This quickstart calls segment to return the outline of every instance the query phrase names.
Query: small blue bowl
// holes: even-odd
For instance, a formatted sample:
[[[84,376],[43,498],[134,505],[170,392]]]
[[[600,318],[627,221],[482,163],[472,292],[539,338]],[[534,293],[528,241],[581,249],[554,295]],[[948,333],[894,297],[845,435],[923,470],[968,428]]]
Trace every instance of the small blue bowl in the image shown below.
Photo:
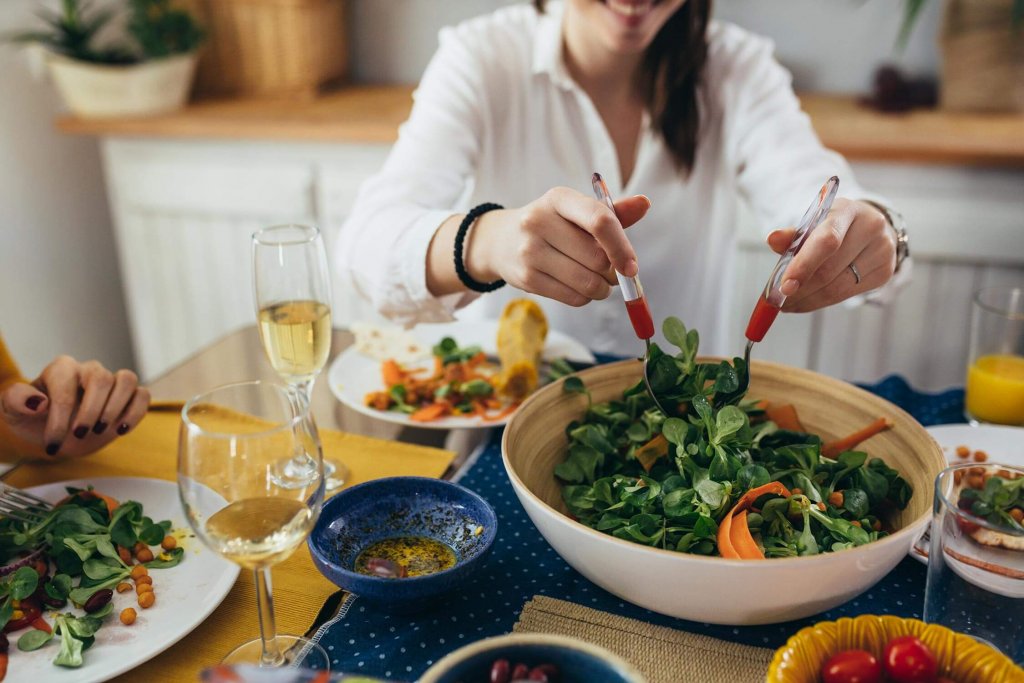
[[[506,659],[512,666],[522,662],[531,668],[541,664],[554,664],[558,669],[557,682],[562,683],[646,683],[646,679],[630,664],[603,648],[565,636],[546,634],[514,634],[485,639],[463,647],[442,658],[425,672],[417,683],[486,683],[491,680],[490,673],[495,660]]]
[[[497,518],[493,508],[480,496],[465,488],[443,480],[419,477],[393,477],[374,480],[341,491],[326,502],[308,541],[313,561],[320,572],[338,586],[368,601],[394,612],[408,613],[429,609],[444,595],[465,585],[466,579],[481,565],[496,536]],[[457,562],[452,568],[428,575],[397,579],[365,575],[354,571],[355,561],[362,551],[380,540],[402,536],[419,536],[442,542],[454,550]]]

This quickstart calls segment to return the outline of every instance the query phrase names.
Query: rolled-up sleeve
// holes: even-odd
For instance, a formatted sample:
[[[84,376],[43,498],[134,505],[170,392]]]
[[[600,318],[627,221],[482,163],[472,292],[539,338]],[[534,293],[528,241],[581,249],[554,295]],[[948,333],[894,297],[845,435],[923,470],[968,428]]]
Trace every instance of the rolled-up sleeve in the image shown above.
[[[432,296],[426,285],[426,258],[431,241],[440,224],[461,210],[460,202],[471,183],[478,159],[483,123],[486,119],[485,75],[479,59],[475,59],[466,36],[457,29],[444,29],[440,35],[440,48],[432,59],[416,91],[410,119],[400,128],[398,139],[381,171],[366,181],[359,191],[352,211],[342,227],[334,256],[335,269],[385,316],[402,323],[450,320],[455,309],[471,300],[469,295]]]

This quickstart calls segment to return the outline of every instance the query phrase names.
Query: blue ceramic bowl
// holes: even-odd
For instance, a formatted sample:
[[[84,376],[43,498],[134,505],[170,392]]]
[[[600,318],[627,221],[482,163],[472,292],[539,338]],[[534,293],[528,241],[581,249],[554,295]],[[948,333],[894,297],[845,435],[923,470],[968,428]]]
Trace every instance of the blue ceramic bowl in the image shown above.
[[[554,664],[559,670],[558,683],[646,683],[646,679],[631,665],[603,648],[568,637],[548,634],[514,634],[485,639],[456,650],[436,663],[419,679],[419,683],[486,683],[490,680],[490,672],[495,659],[507,659],[513,666],[520,662],[532,667],[541,664]]]
[[[429,608],[442,596],[465,585],[465,581],[482,563],[496,536],[497,519],[493,508],[480,496],[465,488],[443,480],[418,477],[392,477],[370,481],[339,492],[326,502],[308,541],[314,564],[333,583],[369,602],[375,603],[392,611],[411,612]],[[401,536],[425,537],[447,544],[456,554],[456,566],[433,574],[399,579],[391,579],[357,573],[353,570],[356,559],[364,549],[381,540]]]

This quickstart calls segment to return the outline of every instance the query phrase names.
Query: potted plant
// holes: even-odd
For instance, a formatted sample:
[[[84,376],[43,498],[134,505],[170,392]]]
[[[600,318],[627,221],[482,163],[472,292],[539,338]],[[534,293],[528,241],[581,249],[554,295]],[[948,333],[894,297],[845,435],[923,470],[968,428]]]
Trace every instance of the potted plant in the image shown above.
[[[124,24],[123,37],[101,44],[100,33],[108,33],[122,13],[110,8],[99,9],[85,0],[62,0],[60,12],[41,10],[39,16],[47,25],[47,30],[24,33],[13,37],[16,42],[40,44],[46,51],[46,62],[51,76],[66,104],[73,113],[85,117],[101,117],[157,114],[182,107],[187,100],[195,72],[198,49],[205,34],[188,13],[172,6],[170,0],[129,0]]]
[[[946,0],[940,39],[942,55],[941,102],[945,109],[980,111],[1024,111],[1024,0]],[[900,43],[904,44],[921,10],[928,0],[905,0],[904,22],[900,34]]]

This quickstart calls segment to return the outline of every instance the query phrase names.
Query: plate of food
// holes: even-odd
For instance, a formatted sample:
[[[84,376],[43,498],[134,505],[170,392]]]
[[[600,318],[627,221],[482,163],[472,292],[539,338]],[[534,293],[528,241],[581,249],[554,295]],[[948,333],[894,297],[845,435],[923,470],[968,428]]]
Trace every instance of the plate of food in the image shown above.
[[[949,465],[974,463],[985,464],[1002,464],[1018,467],[1024,467],[1024,428],[998,425],[985,425],[952,424],[928,427],[927,431],[941,447]],[[930,542],[930,524],[915,542],[910,554],[915,559],[927,565]]]
[[[6,517],[0,521],[0,621],[4,621],[5,654],[0,654],[5,683],[38,681],[80,683],[104,681],[132,669],[167,649],[199,625],[225,598],[238,576],[238,567],[203,549],[183,518],[177,487],[173,482],[142,478],[98,478],[38,486],[25,490],[56,506],[31,523]]]
[[[584,344],[560,332],[549,330],[541,307],[526,298],[509,302],[499,320],[425,324],[408,331],[369,325],[352,325],[357,342],[340,354],[331,365],[327,377],[332,393],[346,406],[375,418],[403,425],[443,429],[495,427],[505,424],[520,403],[551,376],[568,373],[581,364],[591,364],[596,360]]]

